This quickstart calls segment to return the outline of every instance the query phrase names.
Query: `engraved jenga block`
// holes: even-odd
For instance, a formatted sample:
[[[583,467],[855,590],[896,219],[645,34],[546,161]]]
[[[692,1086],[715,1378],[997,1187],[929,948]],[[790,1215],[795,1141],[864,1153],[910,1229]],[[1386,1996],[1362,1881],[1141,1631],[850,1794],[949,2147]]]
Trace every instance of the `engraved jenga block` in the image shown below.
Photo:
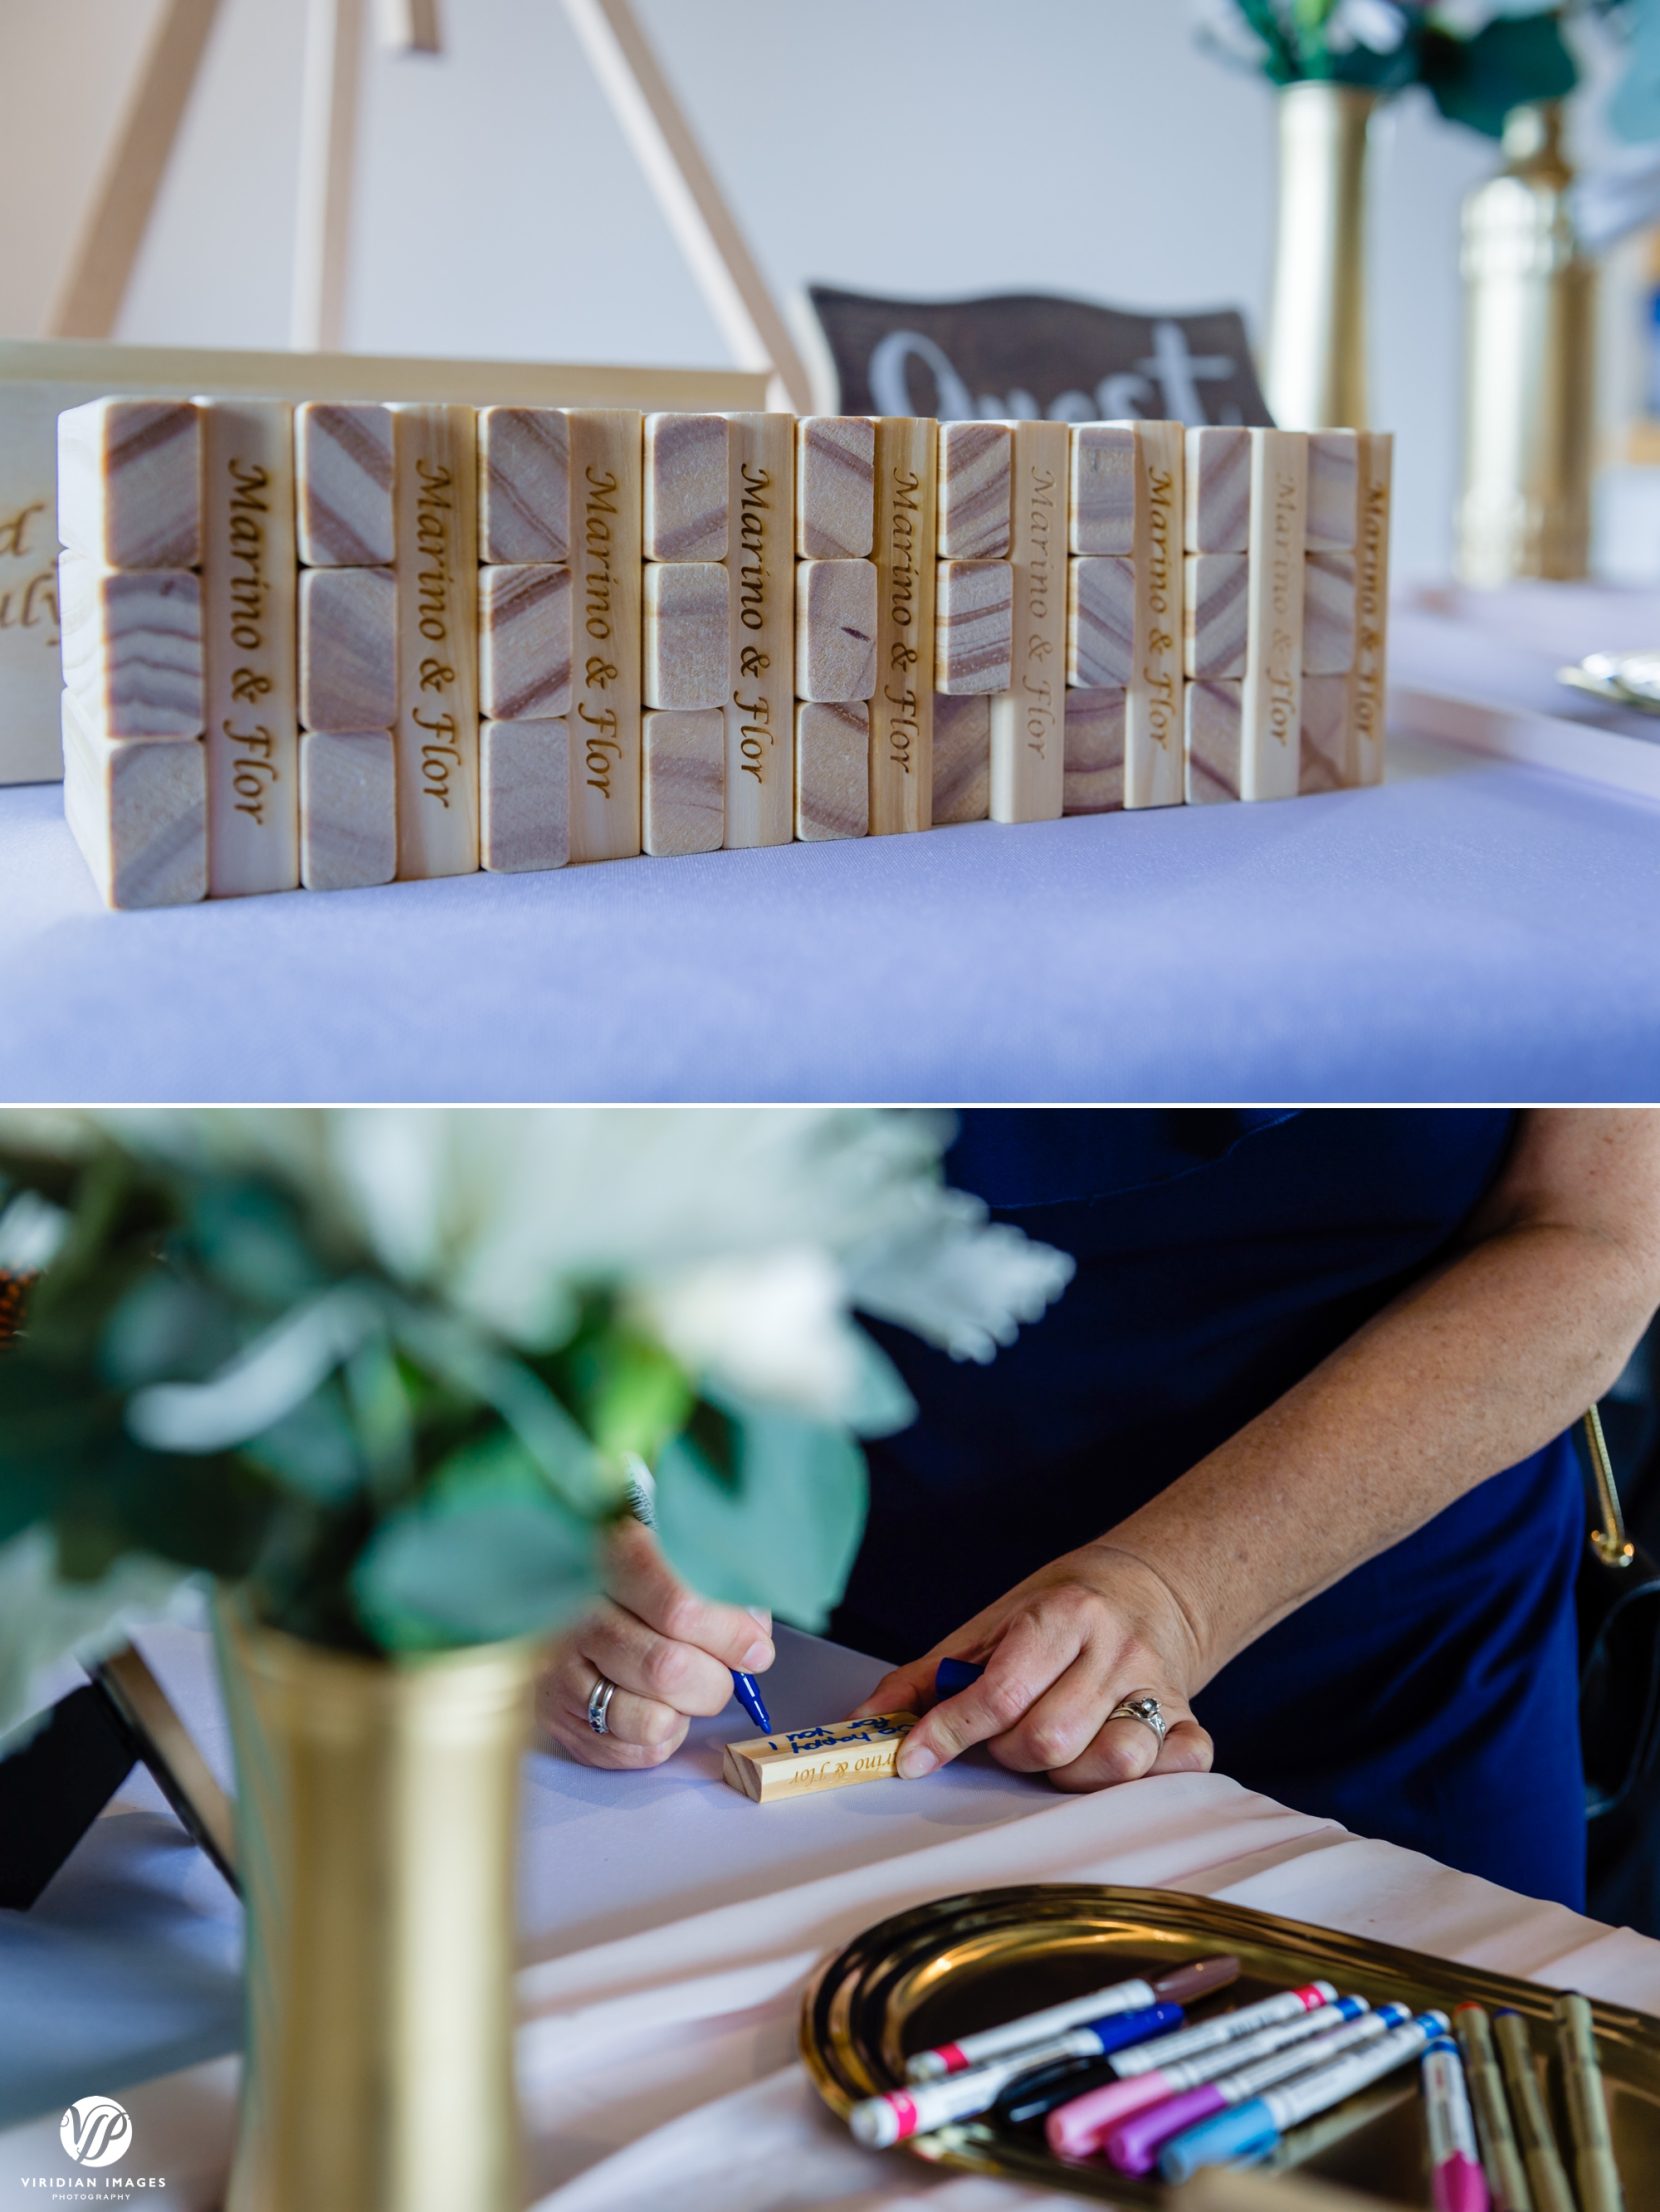
[[[829,704],[869,700],[875,687],[878,578],[873,561],[851,560],[801,561],[796,569],[796,697]]]
[[[204,511],[201,603],[203,624],[210,896],[287,891],[299,884],[298,724],[296,682],[293,408],[282,401],[218,399],[202,401]]]
[[[939,434],[938,483],[938,556],[943,560],[1006,560],[1009,554],[1012,522],[1012,430],[1007,423],[980,421],[941,423]]]
[[[397,718],[397,589],[392,569],[306,569],[299,574],[298,683],[300,720],[306,729],[333,731],[389,730]]]
[[[885,416],[876,423],[876,558],[878,570],[877,670],[870,717],[870,828],[872,835],[921,830],[932,827],[932,738],[935,638],[937,462],[937,424],[932,420]]]
[[[1301,740],[1299,774],[1299,795],[1315,795],[1344,788],[1349,781],[1349,722],[1351,685],[1347,674],[1306,674],[1301,688]]]
[[[1136,551],[1136,464],[1135,425],[1126,422],[1078,424],[1072,427],[1070,447],[1070,552],[1085,555],[1130,555]]]
[[[874,544],[875,424],[870,418],[839,416],[803,417],[796,426],[796,551],[806,559],[868,558]]]
[[[479,866],[477,648],[476,417],[470,406],[400,402],[393,407],[398,613],[398,716],[395,731],[398,778],[398,872],[401,878],[428,878],[475,871]]]
[[[647,707],[683,710],[724,708],[728,700],[731,615],[729,571],[719,561],[689,561],[649,564],[644,571],[643,636],[643,697]]]
[[[727,1745],[723,1770],[725,1781],[753,1801],[767,1803],[896,1775],[899,1750],[917,1719],[913,1713],[896,1713],[855,1721],[843,1721]]]
[[[938,563],[936,616],[935,685],[937,694],[960,696],[990,695],[1008,689],[1012,675],[1014,584],[1012,564],[1002,559],[942,560]]]
[[[566,414],[557,408],[494,406],[481,409],[478,418],[479,539],[481,560],[494,564],[568,565],[571,545],[571,494],[569,436]]]
[[[1307,436],[1302,433],[1260,429],[1252,431],[1252,489],[1247,666],[1242,697],[1241,796],[1248,801],[1295,796],[1299,781]]]
[[[1237,800],[1241,797],[1242,680],[1213,681],[1188,683],[1185,696],[1186,801],[1191,805]]]
[[[1011,686],[991,699],[991,818],[1008,823],[1059,818],[1063,800],[1063,745],[1067,631],[1068,485],[1072,454],[1067,424],[1023,421],[1014,428],[1012,557],[1014,604]]]
[[[64,682],[92,728],[105,738],[196,737],[202,733],[205,713],[200,584],[194,570],[114,570],[68,550],[58,560]]]
[[[504,723],[565,718],[570,711],[572,658],[572,581],[569,567],[552,564],[504,564],[480,568],[478,630],[480,715]]]
[[[1132,809],[1184,802],[1182,717],[1183,591],[1184,433],[1181,424],[1146,420],[1135,425],[1136,485],[1136,636],[1134,667],[1127,690],[1125,804]]]
[[[1127,686],[1134,672],[1136,576],[1134,560],[1116,556],[1083,556],[1068,562],[1067,685],[1086,690]]]
[[[396,762],[393,737],[389,729],[352,732],[307,731],[300,740],[301,881],[307,890],[327,892],[390,884],[397,872]]]
[[[1247,665],[1248,557],[1242,553],[1188,554],[1185,565],[1184,666],[1186,677],[1209,680],[1243,678]]]
[[[869,709],[864,703],[803,703],[796,710],[795,835],[800,841],[826,841],[866,836],[869,812]]]
[[[660,413],[646,415],[644,427],[643,543],[646,559],[661,562],[724,562],[729,551],[729,437],[726,417],[718,414]]]
[[[396,556],[392,417],[388,407],[370,403],[306,402],[297,409],[295,425],[298,552],[307,566],[377,567],[390,565]]]
[[[1244,554],[1248,549],[1250,510],[1250,432],[1247,427],[1190,427],[1185,439],[1185,544],[1187,552],[1199,554]]]
[[[689,855],[719,850],[725,835],[725,718],[719,708],[697,712],[659,711],[645,714],[643,746],[643,840],[645,853],[655,856]]]
[[[200,740],[111,740],[90,729],[70,693],[62,696],[65,819],[107,905],[117,908],[147,908],[199,902],[207,891],[207,798],[205,752]]]
[[[179,570],[194,568],[200,562],[203,476],[201,423],[198,407],[187,399],[109,397],[66,410],[58,416],[57,514],[61,543],[94,564],[113,568]]]
[[[1331,430],[1309,433],[1306,544],[1310,552],[1351,552],[1356,544],[1359,481],[1358,434],[1350,430]]]
[[[1067,815],[1119,811],[1125,806],[1127,695],[1122,687],[1068,691],[1065,707],[1063,809]]]
[[[1356,650],[1353,677],[1347,781],[1353,784],[1372,785],[1383,781],[1387,711],[1387,653],[1389,594],[1389,542],[1392,498],[1392,434],[1368,432],[1357,439]]]
[[[933,826],[950,826],[987,819],[989,811],[991,717],[990,698],[983,696],[936,695],[934,706],[934,771]]]
[[[1347,675],[1353,668],[1356,642],[1356,560],[1353,551],[1308,554],[1304,574],[1303,639],[1303,674],[1325,676]]]
[[[566,865],[569,855],[570,738],[567,722],[558,718],[485,722],[481,730],[481,865],[491,872],[522,872],[554,869]]]
[[[643,416],[636,411],[575,409],[567,411],[572,493],[573,655],[570,856],[575,863],[631,856],[640,853],[641,759],[641,536]]]
[[[794,771],[792,720],[795,651],[794,500],[795,417],[779,413],[739,413],[728,417],[731,462],[730,493],[731,658],[726,713],[726,843],[743,848],[789,843],[792,835]]]

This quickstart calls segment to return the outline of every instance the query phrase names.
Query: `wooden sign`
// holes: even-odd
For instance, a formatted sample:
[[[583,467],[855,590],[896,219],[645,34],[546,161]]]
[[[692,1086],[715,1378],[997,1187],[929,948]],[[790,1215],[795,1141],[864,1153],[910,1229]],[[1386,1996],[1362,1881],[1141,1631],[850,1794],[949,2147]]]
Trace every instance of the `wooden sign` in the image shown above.
[[[722,1778],[753,1801],[764,1803],[895,1776],[899,1751],[918,1716],[902,1712],[852,1721],[842,1721],[727,1745]]]
[[[1066,421],[1173,420],[1188,424],[1271,424],[1240,313],[1228,310],[1150,316],[1051,295],[1005,295],[957,301],[906,301],[811,285],[807,294],[821,337],[819,372],[826,409],[875,416],[931,415],[943,420],[1047,418]]]

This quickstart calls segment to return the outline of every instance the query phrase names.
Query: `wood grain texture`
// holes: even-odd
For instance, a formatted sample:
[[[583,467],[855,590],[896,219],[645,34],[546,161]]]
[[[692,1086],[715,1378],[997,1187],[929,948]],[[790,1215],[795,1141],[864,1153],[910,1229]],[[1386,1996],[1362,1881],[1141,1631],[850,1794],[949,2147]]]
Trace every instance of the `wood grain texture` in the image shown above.
[[[875,423],[867,417],[807,416],[796,427],[796,551],[806,559],[868,558],[873,553],[875,518]]]
[[[937,564],[935,644],[935,693],[954,696],[988,696],[1008,689],[1012,679],[1014,588],[1013,566],[1004,559],[942,560]]]
[[[876,835],[920,830],[932,827],[932,737],[935,635],[937,464],[937,426],[932,420],[886,416],[876,422],[876,559],[878,570],[877,670],[870,717],[870,831]]]
[[[796,708],[795,835],[801,841],[830,841],[866,836],[869,818],[869,708],[864,703],[803,703]]]
[[[987,696],[936,695],[934,706],[934,767],[933,826],[952,826],[989,818],[991,710]]]
[[[203,448],[200,408],[186,399],[108,397],[64,411],[57,424],[57,507],[59,536],[64,546],[96,564],[115,568],[180,570],[197,567],[202,557]]]
[[[939,432],[938,479],[938,549],[941,560],[1005,560],[1009,557],[1012,523],[1012,430],[1010,424],[988,421],[942,422]]]
[[[739,413],[729,417],[731,472],[729,565],[732,599],[730,692],[726,709],[726,842],[737,849],[790,842],[794,812],[794,748],[792,722],[794,679],[794,418],[784,414]]]
[[[724,562],[729,551],[729,433],[725,416],[712,413],[652,413],[644,419],[643,544],[647,559],[662,562]]]
[[[1241,796],[1248,801],[1292,797],[1298,790],[1302,667],[1302,624],[1307,467],[1307,434],[1272,430],[1252,431],[1252,496],[1247,670],[1242,695]]]
[[[479,542],[481,560],[493,564],[569,564],[571,542],[571,498],[569,436],[566,413],[555,407],[493,406],[480,409],[478,417]]]
[[[390,884],[397,872],[396,762],[393,737],[387,729],[352,732],[307,732],[300,740],[301,826],[301,879],[306,890],[328,892]]]
[[[570,738],[568,723],[560,718],[486,722],[482,725],[480,747],[481,819],[481,864],[490,872],[527,872],[562,868],[569,859]]]
[[[1241,737],[1243,713],[1243,681],[1189,682],[1185,698],[1186,803],[1203,804],[1238,800],[1241,796]]]
[[[1345,788],[1349,781],[1351,744],[1350,727],[1351,684],[1348,674],[1306,674],[1301,689],[1301,737],[1299,771],[1299,795],[1316,795]]]
[[[207,887],[207,798],[205,752],[200,740],[112,740],[91,729],[69,692],[61,696],[65,818],[107,906],[134,909],[193,903],[205,898]]]
[[[1373,785],[1383,781],[1387,719],[1387,665],[1393,438],[1390,433],[1363,432],[1357,443],[1358,476],[1356,572],[1357,626],[1350,723],[1351,741],[1347,781],[1357,785]]]
[[[1185,441],[1184,543],[1188,553],[1243,554],[1248,550],[1250,513],[1250,429],[1233,426],[1206,426],[1187,429]]]
[[[766,1803],[895,1776],[899,1751],[917,1716],[904,1712],[830,1724],[727,1745],[722,1778],[753,1801]]]
[[[643,752],[643,841],[645,853],[655,856],[682,856],[719,850],[725,838],[725,717],[719,708],[696,712],[654,711],[644,717]]]
[[[725,707],[730,695],[731,596],[729,570],[719,561],[689,561],[647,564],[643,577],[643,696],[647,707],[689,711]]]
[[[305,569],[298,577],[298,693],[302,727],[326,731],[390,730],[397,718],[398,676],[397,636],[398,594],[392,568],[354,569]]]
[[[397,537],[394,503],[393,423],[390,407],[374,403],[313,400],[298,407],[295,422],[298,551],[307,566],[385,567],[396,559]]]
[[[95,734],[110,738],[196,738],[203,730],[205,713],[200,586],[196,571],[114,570],[67,551],[60,556],[58,570],[63,646],[63,680]]]
[[[1136,475],[1136,642],[1134,671],[1127,691],[1125,807],[1133,809],[1183,803],[1182,670],[1184,622],[1182,533],[1185,438],[1181,424],[1146,420],[1135,425]]]
[[[1302,662],[1304,675],[1332,676],[1347,675],[1353,669],[1356,647],[1356,555],[1352,552],[1311,553],[1305,559]]]
[[[571,410],[568,415],[572,493],[573,647],[570,856],[573,863],[630,857],[641,851],[641,538],[643,415],[632,410]]]
[[[869,701],[875,688],[878,573],[872,560],[802,560],[796,567],[796,696],[803,701],[830,703]]]
[[[398,715],[394,730],[398,773],[398,874],[406,880],[475,872],[479,865],[477,628],[476,417],[470,406],[399,402],[393,406],[395,501],[397,519]]]
[[[1128,685],[1135,666],[1136,564],[1132,559],[1115,556],[1081,556],[1068,562],[1067,653],[1066,675],[1068,686],[1081,689],[1119,688]]]
[[[292,407],[287,402],[228,399],[203,401],[204,523],[201,587],[209,828],[209,890],[212,897],[290,890],[299,884],[298,712],[296,690],[296,568]]]
[[[563,564],[526,563],[485,566],[478,571],[478,640],[480,717],[505,723],[566,718],[571,708],[573,598],[571,570]]]
[[[1071,428],[1068,549],[1075,554],[1104,556],[1133,554],[1136,550],[1137,459],[1135,425],[1129,422],[1076,424]]]
[[[1356,546],[1359,515],[1359,434],[1351,430],[1328,430],[1309,433],[1306,544],[1309,552],[1351,552]]]
[[[1066,815],[1122,811],[1125,801],[1127,694],[1123,687],[1068,691],[1065,709],[1063,802]]]
[[[1003,822],[1058,819],[1063,801],[1067,601],[1068,485],[1072,446],[1067,424],[1021,421],[1014,427],[1012,556],[1014,611],[1010,688],[991,700],[990,817]]]
[[[1184,592],[1184,672],[1189,679],[1214,680],[1243,678],[1246,670],[1249,592],[1249,562],[1243,553],[1188,554],[1185,563]]]

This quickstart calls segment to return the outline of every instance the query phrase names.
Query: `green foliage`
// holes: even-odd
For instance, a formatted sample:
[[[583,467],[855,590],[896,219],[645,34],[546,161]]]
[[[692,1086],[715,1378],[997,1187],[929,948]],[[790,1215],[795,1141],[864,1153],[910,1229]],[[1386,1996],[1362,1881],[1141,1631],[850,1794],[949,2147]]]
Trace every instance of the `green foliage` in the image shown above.
[[[1577,82],[1577,68],[1564,38],[1560,17],[1553,12],[1495,19],[1466,41],[1435,30],[1426,31],[1421,48],[1421,77],[1443,116],[1494,138],[1501,136],[1507,116],[1517,107],[1565,98]]]

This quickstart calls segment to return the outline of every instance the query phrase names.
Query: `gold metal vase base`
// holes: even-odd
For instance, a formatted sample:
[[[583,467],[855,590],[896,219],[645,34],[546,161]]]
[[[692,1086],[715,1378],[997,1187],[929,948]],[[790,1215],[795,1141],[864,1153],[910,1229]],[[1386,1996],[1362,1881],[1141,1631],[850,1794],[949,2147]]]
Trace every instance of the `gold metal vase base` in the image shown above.
[[[396,1663],[356,1657],[305,1643],[226,1610],[220,1614],[221,1655],[238,1772],[238,1841],[247,1910],[247,2036],[239,2135],[226,2212],[518,2212],[524,2201],[513,2063],[516,1856],[521,1758],[529,1738],[535,1650],[515,1643]]]

